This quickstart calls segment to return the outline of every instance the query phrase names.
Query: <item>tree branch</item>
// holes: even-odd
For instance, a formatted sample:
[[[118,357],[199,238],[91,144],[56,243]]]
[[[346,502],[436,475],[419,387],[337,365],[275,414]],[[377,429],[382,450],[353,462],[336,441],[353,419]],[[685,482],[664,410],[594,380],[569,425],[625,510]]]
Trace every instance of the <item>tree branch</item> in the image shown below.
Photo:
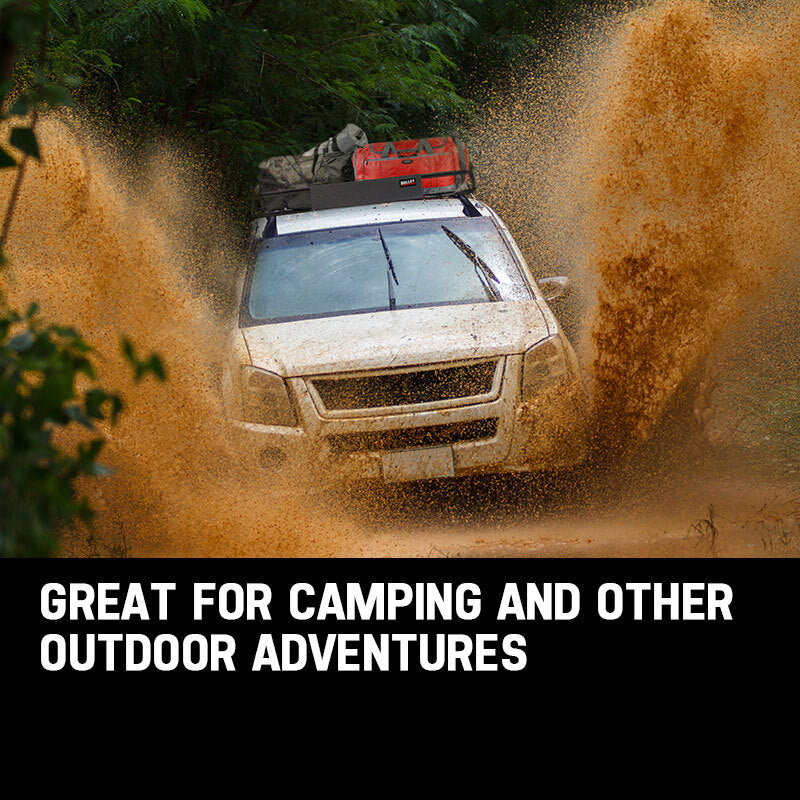
[[[181,116],[181,121],[185,123],[189,120],[200,98],[207,87],[210,74],[210,68],[198,82],[195,89],[185,107],[184,111]]]
[[[251,0],[251,1],[242,13],[241,15],[241,19],[246,19],[255,11],[259,4],[260,4],[261,0]]]
[[[19,164],[0,233],[0,256],[2,256],[2,251],[9,233],[29,157],[25,152]],[[46,50],[49,32],[49,7],[45,9],[40,37],[39,60],[39,65],[43,75],[46,59]],[[10,79],[16,62],[17,47],[12,41],[14,59],[8,64]],[[31,115],[31,130],[35,130],[39,112],[34,108]],[[28,0],[22,0],[20,6],[28,6]]]

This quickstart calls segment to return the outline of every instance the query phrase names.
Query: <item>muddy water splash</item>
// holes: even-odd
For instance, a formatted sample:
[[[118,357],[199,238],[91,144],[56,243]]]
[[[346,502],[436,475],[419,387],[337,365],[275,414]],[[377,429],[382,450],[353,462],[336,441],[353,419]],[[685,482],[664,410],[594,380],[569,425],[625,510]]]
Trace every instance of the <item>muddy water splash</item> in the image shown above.
[[[652,432],[682,382],[699,367],[720,337],[782,269],[800,262],[800,9],[793,3],[771,3],[749,12],[696,0],[670,0],[638,7],[634,12],[596,20],[565,58],[563,49],[552,64],[541,64],[513,101],[504,101],[487,117],[494,130],[516,125],[517,135],[489,136],[490,176],[503,186],[503,176],[520,175],[534,187],[537,207],[499,196],[529,231],[529,248],[538,271],[551,274],[566,263],[583,285],[589,307],[582,345],[593,383],[595,431],[601,431],[603,449],[629,450]]]
[[[242,258],[235,245],[224,239],[225,224],[194,175],[191,187],[184,184],[173,153],[157,157],[141,184],[146,191],[124,191],[125,180],[111,152],[81,133],[80,142],[70,125],[50,119],[39,124],[44,159],[41,165],[29,164],[6,249],[13,265],[5,277],[11,306],[22,307],[36,300],[47,319],[76,326],[100,352],[99,379],[104,386],[121,392],[128,406],[119,424],[111,429],[103,461],[118,470],[114,478],[87,481],[83,488],[98,512],[94,530],[68,539],[68,552],[130,553],[138,555],[330,555],[336,552],[346,533],[344,526],[309,510],[302,480],[291,476],[271,477],[253,465],[253,454],[228,436],[217,386],[226,328],[212,309],[214,299],[197,290],[198,275],[216,262],[230,275]],[[166,360],[170,380],[163,384],[149,381],[135,386],[119,351],[119,334],[127,333],[142,350],[157,350]],[[3,174],[0,195],[7,198],[8,169]]]
[[[596,411],[603,419],[615,420],[612,437],[622,444],[643,439],[655,424],[682,379],[691,373],[722,333],[780,271],[800,259],[800,9],[772,7],[757,18],[742,21],[697,2],[670,2],[630,20],[613,45],[617,56],[599,104],[588,111],[595,121],[584,144],[589,212],[585,218],[589,262],[600,278],[597,315],[592,328]]]

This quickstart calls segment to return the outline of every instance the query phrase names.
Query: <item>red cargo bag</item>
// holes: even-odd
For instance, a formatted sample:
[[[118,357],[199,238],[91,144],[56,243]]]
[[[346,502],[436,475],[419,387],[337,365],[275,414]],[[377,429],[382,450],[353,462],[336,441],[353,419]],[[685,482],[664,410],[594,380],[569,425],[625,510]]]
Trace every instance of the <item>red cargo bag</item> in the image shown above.
[[[452,137],[433,137],[400,141],[372,143],[356,149],[353,154],[355,180],[369,180],[408,175],[433,175],[421,180],[425,195],[462,193],[471,190],[473,186],[469,158],[462,142]]]

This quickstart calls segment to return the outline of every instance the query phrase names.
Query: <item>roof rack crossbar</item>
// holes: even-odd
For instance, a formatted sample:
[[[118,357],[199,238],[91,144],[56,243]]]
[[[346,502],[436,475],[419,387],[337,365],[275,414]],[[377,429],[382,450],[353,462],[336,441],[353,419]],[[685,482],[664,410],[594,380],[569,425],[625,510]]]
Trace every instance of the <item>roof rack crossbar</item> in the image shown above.
[[[327,184],[312,184],[295,188],[256,192],[253,203],[253,216],[274,215],[395,201],[418,199],[425,197],[456,197],[475,190],[475,180],[472,168],[465,169],[397,176],[380,179],[352,181]],[[421,180],[453,177],[453,190],[439,186],[424,187]],[[267,201],[284,197],[284,207],[275,209],[273,204]],[[460,185],[458,178],[467,177],[466,186]]]

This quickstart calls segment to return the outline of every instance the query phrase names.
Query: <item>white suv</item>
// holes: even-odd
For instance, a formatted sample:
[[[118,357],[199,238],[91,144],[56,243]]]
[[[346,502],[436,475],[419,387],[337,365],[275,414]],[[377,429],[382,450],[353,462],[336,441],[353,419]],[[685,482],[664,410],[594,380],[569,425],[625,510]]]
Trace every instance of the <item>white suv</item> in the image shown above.
[[[273,470],[291,461],[345,479],[417,480],[496,472],[537,470],[570,466],[585,458],[585,419],[583,413],[549,415],[548,408],[563,395],[582,396],[577,358],[547,303],[566,288],[566,278],[544,279],[537,284],[506,226],[491,208],[463,195],[361,204],[357,190],[350,201],[341,195],[333,207],[263,217],[255,221],[252,256],[239,289],[239,312],[231,343],[231,357],[223,386],[232,423],[252,440],[252,453],[262,467]]]

